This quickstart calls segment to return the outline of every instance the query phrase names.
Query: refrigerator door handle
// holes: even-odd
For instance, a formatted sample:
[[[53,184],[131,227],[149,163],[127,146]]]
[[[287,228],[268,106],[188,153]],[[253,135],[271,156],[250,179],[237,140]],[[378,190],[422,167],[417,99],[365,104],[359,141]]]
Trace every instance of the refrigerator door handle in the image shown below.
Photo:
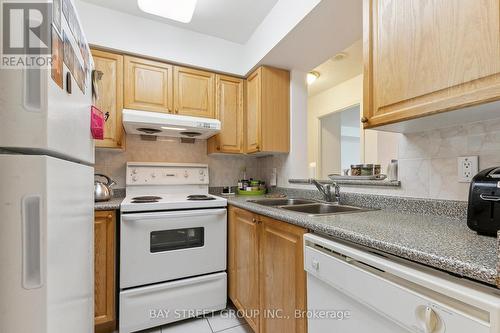
[[[23,99],[24,109],[29,112],[41,112],[42,107],[42,103],[43,85],[41,80],[42,74],[41,69],[26,68],[24,71],[24,95]]]
[[[42,287],[43,283],[42,278],[42,238],[41,224],[42,220],[41,213],[41,197],[38,195],[29,195],[22,198],[22,284],[24,289],[36,289]]]

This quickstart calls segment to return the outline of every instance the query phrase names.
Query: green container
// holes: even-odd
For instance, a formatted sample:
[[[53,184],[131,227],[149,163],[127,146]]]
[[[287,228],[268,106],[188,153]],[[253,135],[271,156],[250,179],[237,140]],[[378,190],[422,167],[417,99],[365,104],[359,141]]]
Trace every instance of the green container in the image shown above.
[[[266,189],[254,190],[250,191],[246,191],[238,189],[237,191],[238,195],[256,196],[260,195],[264,195],[266,193]]]

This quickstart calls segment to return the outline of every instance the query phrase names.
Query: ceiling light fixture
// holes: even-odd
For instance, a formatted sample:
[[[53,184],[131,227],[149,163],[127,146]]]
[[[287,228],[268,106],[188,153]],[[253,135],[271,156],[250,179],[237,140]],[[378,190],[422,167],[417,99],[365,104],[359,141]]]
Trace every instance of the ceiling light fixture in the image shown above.
[[[150,14],[185,23],[189,23],[191,20],[196,6],[197,0],[181,0],[183,1],[175,0],[137,0],[138,5],[139,9],[145,12]]]
[[[162,126],[161,128],[167,130],[183,131],[185,131],[188,129],[182,128],[170,127],[166,126]]]
[[[332,57],[333,62],[334,61],[340,61],[344,59],[348,56],[348,54],[344,52],[340,52],[336,54]]]
[[[316,81],[320,76],[320,73],[316,71],[312,71],[307,74],[307,84],[309,84],[309,85]]]

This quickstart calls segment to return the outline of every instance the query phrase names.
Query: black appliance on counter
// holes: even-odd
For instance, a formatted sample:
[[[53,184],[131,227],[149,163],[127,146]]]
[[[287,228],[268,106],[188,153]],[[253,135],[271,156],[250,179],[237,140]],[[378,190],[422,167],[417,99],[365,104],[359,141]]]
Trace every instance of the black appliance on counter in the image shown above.
[[[480,234],[493,236],[497,236],[497,233],[500,229],[500,167],[494,167],[483,170],[473,177],[470,187],[469,194],[467,220],[468,227]]]

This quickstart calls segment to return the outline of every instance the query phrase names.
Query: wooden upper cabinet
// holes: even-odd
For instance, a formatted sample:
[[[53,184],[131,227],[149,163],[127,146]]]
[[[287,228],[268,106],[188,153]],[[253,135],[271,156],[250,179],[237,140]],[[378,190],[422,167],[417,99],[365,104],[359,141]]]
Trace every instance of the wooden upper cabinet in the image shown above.
[[[260,293],[261,313],[270,310],[281,309],[281,318],[274,318],[270,316],[264,316],[261,320],[260,333],[288,332],[303,333],[307,332],[307,322],[305,317],[296,318],[296,310],[306,311],[306,275],[303,262],[303,236],[307,231],[300,227],[263,216],[257,216],[260,227],[260,234],[259,243],[260,255],[259,282]]]
[[[98,95],[95,104],[105,115],[105,119],[104,140],[95,140],[96,147],[111,148],[123,148],[124,140],[124,136],[122,122],[123,96],[123,56],[108,52],[92,49],[91,51],[93,57],[96,74],[102,78],[97,81],[97,87]]]
[[[260,312],[259,291],[259,231],[257,221],[254,214],[248,211],[230,206],[229,210],[228,229],[228,263],[229,285],[229,296],[235,306],[241,310],[245,310],[246,318],[245,318],[255,333],[259,332],[259,321],[258,310]]]
[[[364,116],[362,120],[367,128],[393,123],[500,99],[500,2],[496,0],[403,0],[364,0],[364,106]]]
[[[253,73],[247,78],[246,91],[247,104],[246,107],[246,152],[249,153],[258,152],[261,147],[261,125],[260,127],[261,119],[261,70],[259,69]]]
[[[264,152],[289,152],[290,131],[289,126],[290,109],[289,104],[290,92],[290,77],[288,71],[264,66],[259,68],[247,78],[246,91],[246,138],[245,150],[247,153]]]
[[[173,109],[173,92],[172,77],[173,66],[160,62],[128,56],[124,56],[125,66],[125,108],[148,111],[170,113]]]
[[[211,118],[215,117],[215,73],[195,69],[176,66],[174,68],[174,109],[176,114],[191,116]]]
[[[94,266],[95,272],[94,285],[95,291],[94,295],[95,327],[95,332],[113,332],[116,327],[116,308],[115,303],[116,295],[115,291],[116,285],[115,277],[116,267],[115,263],[116,255],[116,232],[115,228],[116,222],[116,215],[115,211],[95,211],[94,232],[94,244],[95,248],[94,255]]]
[[[221,133],[208,139],[208,153],[239,153],[243,152],[243,100],[244,80],[230,76],[220,75],[216,75],[216,96],[215,101],[216,119],[221,121]]]

